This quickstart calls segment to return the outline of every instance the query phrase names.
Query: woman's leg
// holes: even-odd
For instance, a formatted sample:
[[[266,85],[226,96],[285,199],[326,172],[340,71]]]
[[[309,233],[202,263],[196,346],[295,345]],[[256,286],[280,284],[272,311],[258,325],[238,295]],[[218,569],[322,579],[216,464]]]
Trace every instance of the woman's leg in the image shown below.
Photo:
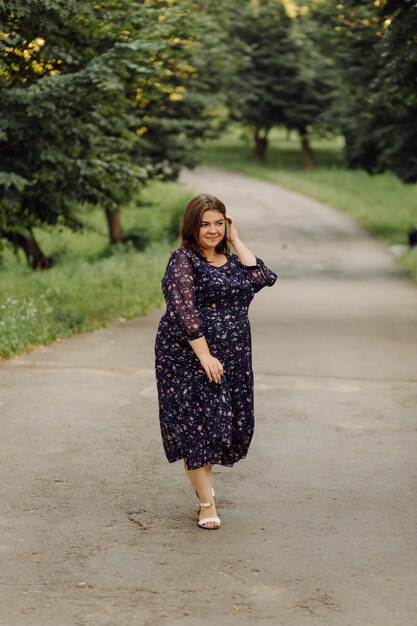
[[[208,464],[198,469],[202,469],[206,471],[208,475],[210,482],[211,487],[212,485],[212,472],[213,466],[212,464]],[[184,467],[187,473],[189,472],[184,459],[183,464],[184,462]],[[198,492],[196,493],[199,493],[198,489],[196,489],[194,490]]]
[[[184,461],[184,465],[189,478],[195,490],[198,493],[200,502],[208,502],[212,500],[212,465],[207,465],[194,470],[189,470],[186,466]],[[214,503],[211,507],[201,507],[199,514],[200,516],[200,521],[204,517],[217,516],[215,505]],[[206,526],[213,527],[218,526],[218,524],[214,522],[208,522]]]

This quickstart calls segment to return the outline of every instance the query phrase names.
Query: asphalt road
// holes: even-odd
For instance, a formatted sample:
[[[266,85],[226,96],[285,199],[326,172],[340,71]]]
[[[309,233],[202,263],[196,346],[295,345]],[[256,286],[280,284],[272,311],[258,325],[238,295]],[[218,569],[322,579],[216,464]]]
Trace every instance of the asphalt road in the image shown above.
[[[256,625],[415,626],[417,610],[416,480],[417,464],[417,290],[411,279],[396,266],[388,249],[359,228],[347,215],[266,182],[209,168],[184,173],[181,180],[199,192],[218,194],[238,221],[243,239],[280,276],[275,286],[258,294],[251,308],[254,353],[256,418],[255,435],[247,458],[230,468],[215,466],[214,475],[222,528],[211,533],[196,528],[196,499],[181,462],[167,463],[160,438],[153,367],[153,341],[161,312],[67,340],[0,364],[0,455],[1,519],[0,618],[1,626],[203,626]]]

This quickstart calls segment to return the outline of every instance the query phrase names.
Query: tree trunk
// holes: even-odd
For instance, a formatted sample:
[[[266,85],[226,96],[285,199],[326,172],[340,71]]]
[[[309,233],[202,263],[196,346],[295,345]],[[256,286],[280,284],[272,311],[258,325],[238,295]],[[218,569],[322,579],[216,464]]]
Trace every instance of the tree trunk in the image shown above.
[[[254,133],[255,147],[255,155],[259,160],[265,161],[266,157],[266,152],[268,144],[267,136],[268,132],[267,130],[262,138],[259,129],[255,129]]]
[[[122,238],[121,219],[121,211],[119,207],[112,210],[108,209],[105,210],[108,224],[110,243],[115,244],[121,242]]]
[[[29,229],[24,232],[9,232],[3,233],[6,239],[14,245],[22,248],[25,254],[29,266],[36,270],[43,270],[49,268],[51,264],[51,262],[49,258],[45,256],[34,236],[32,231]]]
[[[314,155],[309,142],[308,134],[307,129],[304,127],[299,129],[299,133],[301,141],[302,150],[303,156],[303,161],[304,169],[308,170],[312,170],[315,168],[315,164]]]

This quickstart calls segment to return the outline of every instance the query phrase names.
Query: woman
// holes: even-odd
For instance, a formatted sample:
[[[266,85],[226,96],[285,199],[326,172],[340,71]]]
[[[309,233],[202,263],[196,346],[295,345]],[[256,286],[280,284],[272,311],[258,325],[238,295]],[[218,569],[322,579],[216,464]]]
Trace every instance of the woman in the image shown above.
[[[185,210],[181,227],[182,245],[172,253],[161,284],[168,307],[159,324],[155,345],[156,367],[161,432],[166,457],[170,463],[183,459],[186,471],[199,499],[198,526],[205,529],[218,529],[221,523],[216,511],[212,486],[212,468],[214,464],[230,466],[246,456],[254,431],[252,356],[248,307],[255,293],[265,286],[273,286],[277,277],[240,239],[235,220],[226,214],[225,206],[220,200],[210,194],[201,194],[191,200]],[[229,253],[229,241],[233,246],[237,254]]]

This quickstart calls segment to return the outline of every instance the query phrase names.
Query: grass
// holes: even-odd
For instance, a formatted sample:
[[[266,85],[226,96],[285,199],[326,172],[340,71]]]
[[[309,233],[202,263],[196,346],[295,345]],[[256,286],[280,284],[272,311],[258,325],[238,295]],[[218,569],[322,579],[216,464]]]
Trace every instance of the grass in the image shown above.
[[[36,345],[49,343],[61,337],[66,337],[78,332],[95,330],[118,318],[126,319],[145,314],[163,302],[160,282],[171,250],[175,249],[177,236],[175,229],[185,206],[192,194],[180,185],[155,183],[143,192],[142,198],[123,208],[122,217],[124,229],[133,233],[144,249],[137,251],[131,242],[109,247],[104,211],[97,210],[84,211],[86,227],[84,231],[75,233],[65,228],[58,231],[37,230],[36,235],[44,252],[53,258],[54,266],[44,272],[35,272],[27,267],[22,254],[16,254],[8,247],[4,252],[0,269],[0,357],[5,358],[28,351]]]
[[[204,160],[207,164],[242,173],[273,182],[311,197],[350,214],[364,227],[390,244],[406,244],[408,232],[411,226],[417,226],[417,185],[406,185],[395,176],[389,173],[372,176],[361,170],[349,170],[345,167],[343,157],[343,143],[341,139],[313,139],[312,144],[316,159],[316,170],[307,172],[303,168],[299,141],[295,134],[289,137],[278,131],[272,132],[266,163],[261,163],[253,157],[252,141],[235,128],[218,140],[207,142],[204,147]],[[410,270],[417,282],[417,250],[406,251],[399,260],[402,266]]]

